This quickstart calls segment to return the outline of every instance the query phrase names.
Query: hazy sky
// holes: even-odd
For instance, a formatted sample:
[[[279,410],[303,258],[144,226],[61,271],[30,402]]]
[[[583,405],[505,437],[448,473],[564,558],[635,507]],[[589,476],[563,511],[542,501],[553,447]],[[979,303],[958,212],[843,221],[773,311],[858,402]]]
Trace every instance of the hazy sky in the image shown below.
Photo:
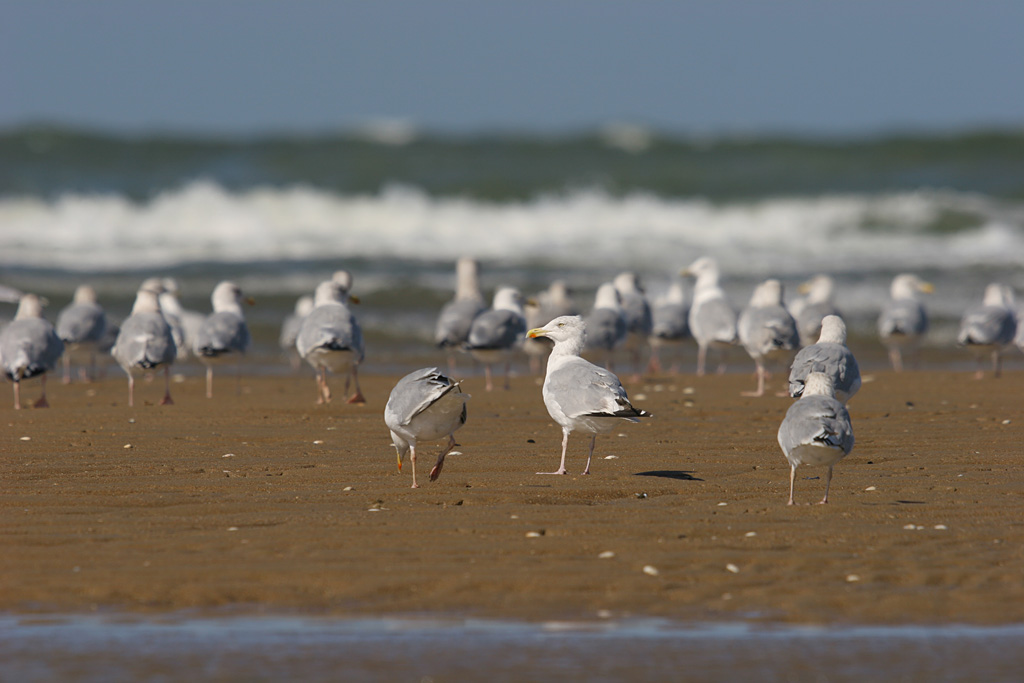
[[[779,131],[822,133],[860,133],[899,128],[959,128],[986,125],[1024,126],[1024,2],[867,0],[767,0],[702,2],[569,0],[370,0],[337,2],[288,0],[0,0],[0,127],[42,119],[132,132],[152,129],[240,133],[333,130],[382,117],[408,119],[423,127],[453,131],[511,130],[564,131],[615,121],[642,123],[677,132],[700,133]]]

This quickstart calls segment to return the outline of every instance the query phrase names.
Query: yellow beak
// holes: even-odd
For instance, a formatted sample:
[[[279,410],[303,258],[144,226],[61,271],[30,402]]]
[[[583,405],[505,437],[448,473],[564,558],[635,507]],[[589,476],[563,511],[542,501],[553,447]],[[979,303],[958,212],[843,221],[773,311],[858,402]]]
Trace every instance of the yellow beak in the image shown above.
[[[935,289],[934,284],[927,282],[922,282],[919,287],[921,292],[926,293],[933,293]]]
[[[354,295],[349,295],[348,299],[351,303],[356,304],[360,304],[360,300],[358,296]]]
[[[528,331],[526,336],[529,338],[534,338],[539,337],[546,336],[545,330],[542,328],[535,328]]]
[[[805,282],[805,283],[800,284],[798,288],[798,292],[805,295],[810,293],[811,288],[810,283]]]

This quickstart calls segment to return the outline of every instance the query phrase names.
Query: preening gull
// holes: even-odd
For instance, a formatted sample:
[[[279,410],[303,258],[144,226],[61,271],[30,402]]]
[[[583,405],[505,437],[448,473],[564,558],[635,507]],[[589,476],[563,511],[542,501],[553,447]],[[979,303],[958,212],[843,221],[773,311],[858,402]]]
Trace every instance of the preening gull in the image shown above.
[[[613,283],[604,283],[598,287],[593,308],[584,320],[588,333],[585,337],[585,350],[603,350],[605,357],[605,366],[610,372],[613,368],[613,352],[625,342],[628,332],[624,313],[621,306],[621,296]]]
[[[295,304],[293,312],[287,315],[283,321],[279,337],[279,346],[283,354],[289,361],[293,369],[298,370],[302,359],[296,348],[296,341],[303,321],[314,308],[314,296],[304,295],[298,298]]]
[[[302,323],[296,342],[297,352],[315,369],[318,393],[317,404],[331,402],[331,392],[327,382],[327,371],[346,374],[344,394],[348,394],[350,384],[354,379],[355,393],[347,399],[349,403],[365,403],[358,381],[358,366],[364,359],[365,351],[361,327],[348,306],[350,295],[347,289],[334,279],[319,284],[315,292],[313,309]]]
[[[177,355],[172,329],[161,311],[159,297],[162,287],[159,282],[152,283],[148,281],[138,290],[131,314],[121,325],[111,354],[128,375],[128,407],[134,406],[134,373],[139,370],[152,370],[164,366],[165,382],[165,393],[160,405],[174,404],[170,394],[170,379],[169,370]]]
[[[223,281],[216,286],[211,296],[213,313],[207,317],[198,331],[193,346],[193,353],[206,367],[206,397],[213,398],[213,366],[230,360],[236,362],[237,392],[241,390],[240,368],[237,364],[240,357],[245,354],[250,344],[250,335],[242,309],[243,295],[239,286],[232,281]]]
[[[65,345],[65,353],[63,357],[63,380],[65,384],[70,383],[71,379],[70,367],[73,353],[80,351],[88,354],[90,373],[83,367],[79,369],[80,380],[90,381],[96,378],[96,356],[99,344],[106,332],[107,322],[104,309],[99,305],[94,287],[88,285],[80,285],[75,291],[72,302],[59,313],[55,327],[58,335]]]
[[[719,284],[719,270],[716,261],[709,257],[701,257],[681,272],[682,275],[696,277],[693,299],[688,318],[690,331],[698,345],[698,356],[697,373],[699,377],[705,373],[707,353],[709,348],[723,350],[735,344],[738,336],[736,315]],[[724,372],[724,364],[720,364],[718,370]]]
[[[982,364],[985,356],[991,356],[994,377],[999,377],[1001,370],[1001,354],[1005,349],[1013,344],[1016,328],[1013,292],[1008,286],[997,283],[987,285],[982,303],[971,307],[966,311],[961,321],[957,341],[959,345],[967,347],[976,357],[978,364],[978,369],[975,376],[980,379],[983,375]]]
[[[890,300],[884,305],[878,321],[878,330],[883,344],[888,348],[890,360],[894,370],[898,372],[902,371],[904,355],[916,352],[929,326],[927,314],[924,307],[917,297],[918,293],[931,293],[934,289],[933,285],[912,274],[900,274],[895,277],[891,285]]]
[[[586,335],[586,324],[580,316],[562,316],[528,332],[529,337],[548,337],[555,342],[549,358],[542,392],[545,405],[552,418],[562,427],[563,435],[560,466],[557,471],[543,474],[566,474],[565,462],[569,434],[577,429],[592,434],[584,475],[588,474],[597,434],[609,431],[623,419],[636,423],[637,418],[651,416],[647,412],[633,407],[619,379],[612,373],[580,357]]]
[[[801,344],[805,346],[813,343],[820,336],[821,322],[826,315],[841,315],[833,302],[834,292],[834,280],[827,275],[819,274],[800,285],[798,291],[803,296],[792,303],[789,309],[796,322]]]
[[[467,341],[463,347],[485,366],[486,390],[490,392],[493,388],[491,364],[505,361],[505,389],[509,389],[510,359],[513,352],[521,348],[526,327],[524,308],[524,299],[519,290],[511,287],[501,287],[495,293],[492,308],[480,314],[473,320]]]
[[[813,373],[824,373],[832,382],[835,397],[845,405],[859,389],[862,382],[857,361],[845,343],[847,334],[845,322],[839,316],[831,315],[825,317],[822,322],[822,330],[818,342],[800,350],[794,358],[789,376],[789,392],[791,397],[799,398],[804,394],[807,377]]]
[[[20,392],[20,380],[39,376],[41,383],[41,396],[33,405],[40,408],[49,406],[46,397],[46,373],[53,369],[64,350],[64,345],[53,327],[43,316],[44,300],[34,294],[23,294],[20,299],[14,320],[0,332],[0,360],[5,375],[13,382],[14,409],[21,409]]]
[[[819,503],[826,504],[834,465],[853,449],[854,437],[850,417],[845,405],[835,398],[831,378],[823,373],[814,372],[808,376],[802,397],[790,406],[778,432],[778,441],[791,467],[789,505],[794,505],[794,489],[796,470],[799,465],[828,465],[824,497]]]
[[[783,289],[779,280],[769,279],[759,284],[755,289],[748,305],[742,312],[738,321],[738,329],[740,341],[755,363],[757,375],[757,391],[743,393],[749,396],[763,396],[768,366],[774,364],[787,364],[799,344],[799,336],[795,321],[783,304]]]
[[[673,281],[665,294],[656,300],[652,310],[652,333],[650,339],[652,351],[650,366],[651,372],[660,372],[662,368],[660,354],[663,349],[677,350],[691,337],[688,322],[689,306],[686,301],[684,288],[681,281]],[[678,364],[674,360],[670,370],[674,375],[678,370]]]
[[[653,326],[651,309],[643,287],[638,276],[631,272],[623,272],[616,276],[613,283],[621,298],[621,303],[627,330],[627,335],[623,347],[631,355],[633,363],[634,380],[639,380],[641,369],[641,358],[645,349],[649,347],[649,339]]]
[[[478,281],[478,263],[473,259],[465,257],[456,261],[456,287],[454,299],[445,304],[440,311],[435,330],[435,343],[441,348],[447,350],[449,373],[453,373],[455,364],[454,351],[461,348],[467,341],[473,320],[488,308],[480,291]]]
[[[466,400],[471,397],[461,391],[460,385],[440,373],[435,366],[414,371],[401,379],[392,390],[384,412],[384,417],[397,452],[398,468],[401,472],[404,455],[409,452],[412,468],[413,488],[418,488],[416,477],[416,449],[418,443],[433,441],[448,436],[448,443],[441,451],[429,477],[432,482],[439,477],[445,458],[457,444],[453,433],[465,424],[467,417]]]

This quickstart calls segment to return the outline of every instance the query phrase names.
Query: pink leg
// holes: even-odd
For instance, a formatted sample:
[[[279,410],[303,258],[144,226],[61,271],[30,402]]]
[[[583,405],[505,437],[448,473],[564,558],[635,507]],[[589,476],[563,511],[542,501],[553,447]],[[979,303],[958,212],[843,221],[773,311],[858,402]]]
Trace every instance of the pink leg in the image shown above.
[[[705,374],[707,350],[707,346],[699,346],[698,351],[698,355],[697,368],[696,372],[697,376],[702,376]]]
[[[128,406],[133,408],[134,377],[129,371],[128,376]]]
[[[416,449],[414,445],[410,447],[410,459],[412,471],[413,482],[411,488],[420,488],[416,480]]]
[[[506,391],[510,390],[510,362],[506,362],[505,367],[505,379],[504,388]]]
[[[14,410],[21,410],[20,393],[20,383],[17,379],[13,382],[14,402]]]
[[[164,405],[173,405],[173,401],[170,394],[170,366],[165,366],[165,395],[159,404]]]
[[[486,380],[485,389],[488,393],[493,390],[492,376],[491,372],[491,368],[489,364],[485,366],[485,382]]]
[[[895,372],[903,372],[902,356],[901,352],[898,348],[894,347],[890,349],[889,354],[892,365]]]
[[[211,400],[213,396],[213,371],[212,366],[208,366],[206,372],[206,397]]]
[[[592,437],[589,449],[587,462],[585,470],[583,472],[584,475],[588,475],[590,466],[591,460],[595,446],[596,440],[596,432]]]
[[[828,504],[828,496],[830,484],[833,472],[833,467],[830,465],[827,472],[826,481],[826,486],[825,493],[823,498],[820,502],[820,504]]]
[[[63,369],[63,376],[62,380],[63,384],[71,384],[70,357],[70,352],[66,351],[62,359]]]
[[[790,487],[790,494],[789,498],[788,505],[795,505],[794,496],[794,488],[795,482],[796,466],[791,466]]]
[[[765,370],[761,362],[758,360],[756,370],[758,385],[757,390],[753,392],[742,392],[742,396],[757,397],[764,396],[765,380]]]
[[[44,408],[49,407],[46,397],[46,376],[44,373],[41,377],[41,395],[39,399],[34,403],[34,407],[39,408]]]
[[[358,379],[357,365],[353,365],[351,369],[351,377],[355,385],[355,393],[346,401],[350,404],[364,404],[366,401],[361,391]],[[346,395],[347,393],[347,385],[346,387]]]
[[[539,472],[536,474],[552,474],[563,475],[567,473],[565,466],[566,455],[569,432],[563,428],[563,435],[561,459],[560,468],[554,472]]]
[[[429,476],[431,481],[436,481],[440,474],[444,461],[446,455],[457,445],[453,434],[449,436],[449,441],[447,447],[442,450],[435,465],[432,469]]]

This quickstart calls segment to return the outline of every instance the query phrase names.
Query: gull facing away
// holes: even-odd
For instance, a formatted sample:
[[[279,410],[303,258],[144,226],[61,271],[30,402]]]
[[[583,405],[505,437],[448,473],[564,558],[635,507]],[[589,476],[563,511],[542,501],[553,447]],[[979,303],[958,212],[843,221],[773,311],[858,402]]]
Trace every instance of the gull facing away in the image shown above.
[[[41,381],[41,396],[33,405],[40,408],[49,407],[46,397],[46,373],[53,369],[64,351],[64,345],[51,324],[43,316],[44,300],[34,294],[23,294],[20,299],[15,318],[0,333],[0,360],[5,375],[13,382],[14,409],[21,410],[20,383],[23,379],[39,376]]]
[[[900,372],[904,369],[903,358],[907,354],[916,352],[929,326],[926,310],[917,297],[917,293],[930,293],[934,291],[933,285],[912,274],[900,274],[895,277],[891,285],[890,299],[884,306],[878,320],[878,331],[883,344],[887,347],[891,363],[895,372]]]
[[[999,377],[1001,372],[1001,354],[1005,349],[1013,344],[1016,328],[1013,293],[1008,286],[997,283],[987,285],[982,303],[971,307],[966,311],[961,321],[957,341],[958,345],[967,347],[976,357],[979,366],[975,376],[978,380],[983,377],[982,363],[986,354],[992,358],[993,377]]]
[[[159,404],[164,405],[174,404],[170,394],[170,366],[178,356],[172,329],[160,309],[159,297],[162,287],[158,282],[152,283],[148,281],[138,290],[131,314],[121,325],[111,354],[128,376],[128,406],[134,407],[134,372],[141,370],[152,370],[164,366],[165,384],[165,395]]]
[[[688,321],[689,306],[686,302],[683,284],[678,281],[674,281],[665,295],[657,300],[652,308],[652,333],[650,340],[652,350],[649,368],[651,372],[660,372],[662,368],[660,354],[663,349],[672,350],[678,349],[687,340],[691,338]],[[673,361],[670,372],[676,374],[679,366]]]
[[[624,348],[633,359],[634,381],[639,381],[641,370],[641,356],[645,348],[649,347],[649,339],[653,326],[651,309],[644,290],[638,276],[631,272],[623,272],[616,276],[613,283],[620,295],[622,308],[626,323],[627,333]]]
[[[178,296],[180,290],[178,282],[175,278],[166,277],[162,279],[154,279],[162,289],[159,296],[161,311],[171,328],[177,348],[178,359],[183,361],[187,358],[197,336],[207,316],[200,312],[186,309],[181,305]]]
[[[799,398],[805,393],[807,377],[813,373],[822,373],[831,379],[835,398],[845,404],[858,392],[862,382],[857,361],[852,353],[846,345],[847,330],[844,322],[839,316],[831,315],[822,319],[822,330],[818,342],[800,350],[793,361],[789,376],[789,395],[794,398]]]
[[[449,373],[453,375],[455,367],[454,351],[461,348],[468,340],[470,329],[474,319],[488,308],[480,291],[478,281],[478,263],[473,259],[464,256],[456,262],[456,287],[454,299],[445,304],[440,311],[435,330],[435,344],[447,352]]]
[[[80,285],[75,291],[72,302],[59,313],[55,327],[58,335],[65,345],[65,353],[63,357],[63,381],[66,385],[71,382],[70,367],[73,353],[80,351],[88,353],[90,373],[83,366],[79,370],[80,380],[91,381],[96,378],[96,356],[99,344],[106,332],[107,322],[104,310],[98,303],[96,291],[90,285]]]
[[[467,341],[463,347],[485,366],[486,391],[493,391],[491,364],[505,361],[505,390],[509,389],[510,357],[517,350],[521,348],[526,327],[523,296],[517,289],[510,287],[501,287],[495,293],[492,308],[482,313],[473,320]]]
[[[690,331],[698,345],[698,353],[697,376],[705,375],[707,352],[709,348],[723,350],[733,346],[738,340],[737,322],[736,315],[719,284],[719,269],[716,261],[709,257],[701,257],[680,273],[684,276],[692,276],[696,278],[693,299],[688,320]],[[725,369],[724,363],[720,363],[718,370],[721,374]]]
[[[841,315],[833,302],[834,292],[834,280],[827,275],[819,274],[800,285],[798,291],[803,296],[792,303],[789,309],[796,322],[801,345],[805,346],[811,344],[820,336],[821,322],[826,315]]]
[[[309,295],[302,295],[296,302],[293,312],[287,315],[283,321],[279,337],[279,346],[283,354],[288,360],[294,371],[298,370],[302,359],[296,348],[296,341],[303,321],[314,308],[314,297]]]
[[[405,454],[409,452],[412,469],[412,488],[419,488],[416,478],[416,447],[419,442],[434,441],[447,436],[448,442],[439,455],[436,463],[428,477],[433,482],[439,477],[446,455],[459,452],[451,450],[457,445],[453,433],[465,424],[467,417],[466,401],[471,397],[462,392],[460,385],[440,373],[435,366],[414,371],[401,379],[392,390],[385,408],[384,417],[397,452],[398,468],[400,472]]]
[[[650,417],[650,413],[633,407],[619,379],[611,372],[593,364],[580,357],[586,337],[586,324],[580,316],[561,316],[540,328],[530,329],[528,337],[547,337],[555,342],[549,358],[542,392],[545,405],[550,415],[562,428],[563,436],[560,466],[557,471],[537,474],[566,474],[565,462],[569,434],[577,429],[592,434],[584,475],[588,475],[597,434],[608,432],[622,420],[637,422],[639,417]]]
[[[206,367],[206,398],[213,398],[213,366],[232,360],[236,362],[236,392],[241,393],[241,376],[238,360],[248,349],[251,339],[242,308],[243,295],[239,286],[232,281],[223,281],[216,286],[211,296],[213,313],[206,318],[198,331],[193,344],[193,353]]]
[[[791,405],[778,431],[778,441],[791,467],[789,505],[794,505],[794,489],[796,470],[799,465],[828,465],[824,498],[819,502],[826,505],[834,465],[853,450],[854,438],[850,416],[845,406],[835,398],[831,378],[823,373],[812,373],[808,376],[802,398]]]
[[[350,297],[347,287],[333,279],[319,284],[315,292],[313,309],[303,321],[296,340],[296,350],[315,370],[318,394],[317,403],[322,404],[331,402],[331,392],[327,382],[327,372],[344,373],[346,378],[344,393],[347,395],[353,379],[355,384],[355,393],[348,399],[348,403],[365,403],[359,384],[357,368],[364,358],[364,343],[360,325],[348,307]]]
[[[613,368],[613,352],[625,342],[628,332],[625,316],[621,306],[621,295],[612,283],[604,283],[598,287],[593,308],[584,320],[588,333],[585,337],[585,349],[603,351],[605,356],[605,366],[610,372]]]
[[[779,280],[769,279],[756,286],[748,306],[742,312],[738,321],[738,332],[742,344],[756,364],[757,388],[755,392],[743,392],[747,396],[763,397],[768,364],[785,364],[793,355],[799,344],[799,336],[795,321],[783,304],[783,289]]]

